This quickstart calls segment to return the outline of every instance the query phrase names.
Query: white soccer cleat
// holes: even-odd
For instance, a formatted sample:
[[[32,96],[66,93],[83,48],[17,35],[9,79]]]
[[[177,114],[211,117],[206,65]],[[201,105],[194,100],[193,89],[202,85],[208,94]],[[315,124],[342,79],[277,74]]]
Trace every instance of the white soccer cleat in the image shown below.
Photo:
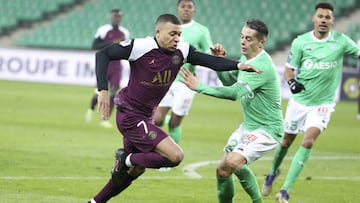
[[[276,194],[275,199],[277,203],[289,203],[289,195],[287,191],[285,190],[281,190]]]
[[[275,175],[272,175],[268,174],[265,179],[265,181],[262,186],[261,191],[261,192],[263,196],[267,196],[271,193],[272,189],[272,185],[274,181],[279,175],[281,171],[279,170],[281,169],[277,169]]]
[[[85,121],[86,123],[90,123],[92,121],[92,117],[93,111],[94,110],[88,109],[85,115]]]
[[[109,120],[104,120],[100,122],[100,126],[105,127],[103,128],[108,128],[109,129],[113,127]]]

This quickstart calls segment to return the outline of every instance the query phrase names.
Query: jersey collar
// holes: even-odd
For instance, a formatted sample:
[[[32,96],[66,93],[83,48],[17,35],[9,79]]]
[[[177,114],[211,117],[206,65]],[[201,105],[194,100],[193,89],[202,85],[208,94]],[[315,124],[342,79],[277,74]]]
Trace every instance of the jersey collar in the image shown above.
[[[181,24],[182,29],[183,28],[192,26],[195,22],[196,21],[192,20],[190,22],[185,24]]]
[[[322,39],[321,40],[316,37],[314,33],[316,31],[312,30],[314,31],[311,31],[311,37],[314,41],[319,42],[325,42],[329,40],[329,38],[330,40],[332,36],[332,32],[330,31],[328,36],[326,38]]]
[[[266,52],[265,51],[263,48],[263,50],[256,55],[256,56],[249,60],[246,60],[245,64],[248,64],[255,60],[261,55]]]

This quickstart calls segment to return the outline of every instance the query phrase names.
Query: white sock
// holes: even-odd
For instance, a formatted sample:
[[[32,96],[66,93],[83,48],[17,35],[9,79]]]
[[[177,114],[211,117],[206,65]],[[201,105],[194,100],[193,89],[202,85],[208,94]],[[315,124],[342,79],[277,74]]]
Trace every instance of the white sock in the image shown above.
[[[91,198],[90,203],[96,203],[96,202],[93,198],[92,200]]]
[[[130,160],[130,156],[133,154],[130,154],[126,157],[125,161],[125,165],[129,167],[133,167],[133,166]]]

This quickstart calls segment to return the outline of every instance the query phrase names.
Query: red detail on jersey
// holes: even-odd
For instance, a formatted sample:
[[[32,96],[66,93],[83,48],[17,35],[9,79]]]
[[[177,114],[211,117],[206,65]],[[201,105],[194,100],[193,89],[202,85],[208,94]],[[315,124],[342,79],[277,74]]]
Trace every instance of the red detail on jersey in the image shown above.
[[[248,139],[246,140],[249,140],[251,142],[255,141],[257,138],[257,136],[253,134],[248,134],[246,138]]]

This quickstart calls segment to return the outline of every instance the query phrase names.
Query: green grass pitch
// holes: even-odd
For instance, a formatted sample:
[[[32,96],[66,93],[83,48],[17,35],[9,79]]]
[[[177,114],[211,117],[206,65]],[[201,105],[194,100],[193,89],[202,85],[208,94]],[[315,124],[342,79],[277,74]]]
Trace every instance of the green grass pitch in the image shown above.
[[[47,203],[51,202],[62,203],[77,203],[86,202],[97,193],[110,177],[110,171],[114,161],[114,151],[122,145],[121,136],[116,129],[104,129],[99,126],[99,115],[95,114],[92,124],[86,124],[83,119],[93,92],[93,87],[0,81],[0,202],[9,203]],[[222,157],[222,149],[232,131],[236,129],[243,119],[239,102],[222,100],[202,95],[196,95],[189,117],[183,121],[183,135],[181,145],[185,153],[184,161],[177,167],[168,172],[160,172],[156,170],[149,170],[127,190],[109,202],[146,203],[216,203],[215,175],[216,161]],[[339,102],[327,130],[318,139],[310,159],[304,170],[290,192],[291,203],[355,203],[360,201],[360,122],[356,121],[356,102]],[[274,202],[275,192],[282,186],[291,159],[303,136],[299,135],[282,166],[283,172],[274,185],[274,192],[264,199],[266,203]],[[250,166],[257,176],[260,186],[271,165],[272,152]],[[236,182],[235,202],[251,202],[243,191],[240,184]],[[189,173],[189,165],[202,162],[203,165],[193,169],[202,178],[190,178],[184,171],[184,167]],[[110,121],[115,124],[113,114]]]

